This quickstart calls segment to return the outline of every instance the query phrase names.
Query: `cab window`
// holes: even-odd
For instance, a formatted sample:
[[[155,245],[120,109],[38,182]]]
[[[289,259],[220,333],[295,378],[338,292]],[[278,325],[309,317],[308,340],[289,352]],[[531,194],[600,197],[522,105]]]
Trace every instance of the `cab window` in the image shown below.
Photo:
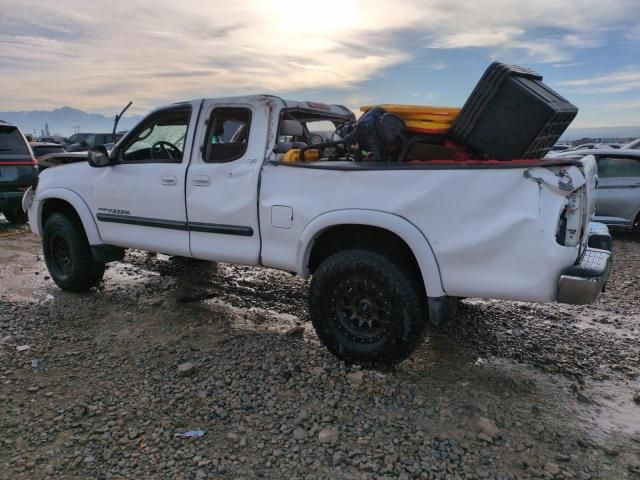
[[[158,113],[153,116],[138,128],[132,139],[123,147],[122,161],[126,163],[181,163],[183,158],[188,126],[191,114],[191,109],[182,109]]]
[[[208,125],[209,125],[206,137],[206,143],[203,149],[203,161],[210,163],[214,163],[229,162],[241,158],[245,153],[247,149],[251,119],[251,112],[248,108],[234,107],[220,107],[213,110]]]
[[[632,158],[600,158],[598,161],[598,174],[601,178],[622,177],[640,177],[640,160]]]

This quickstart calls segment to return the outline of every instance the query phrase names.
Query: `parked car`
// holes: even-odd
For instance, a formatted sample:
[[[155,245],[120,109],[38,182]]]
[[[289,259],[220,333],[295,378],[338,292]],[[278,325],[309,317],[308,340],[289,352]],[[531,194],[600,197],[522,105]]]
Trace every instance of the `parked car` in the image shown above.
[[[63,140],[62,144],[66,147],[73,144],[80,143],[90,134],[87,133],[76,133]]]
[[[41,158],[42,156],[47,155],[53,153],[64,153],[65,151],[64,147],[60,144],[54,143],[35,142],[31,143],[31,147],[34,154],[37,159]]]
[[[584,144],[576,146],[568,150],[583,150],[600,149],[607,148],[614,149],[618,149],[622,146],[616,144],[596,143],[586,143],[588,144]]]
[[[41,137],[37,138],[36,142],[45,143],[63,144],[62,143],[65,137],[49,136],[43,136],[45,137]]]
[[[33,153],[25,137],[17,127],[4,121],[0,121],[0,211],[9,222],[15,224],[21,224],[27,222],[27,217],[21,206],[21,200],[24,193],[28,188],[36,183],[37,173],[36,161]]]
[[[113,142],[113,137],[112,133],[89,133],[76,143],[72,143],[66,147],[66,150],[70,152],[85,151],[96,146],[108,144]],[[116,135],[116,142],[119,137],[117,133]]]
[[[607,227],[589,223],[594,206],[596,166],[593,156],[584,159],[476,162],[372,162],[335,158],[336,147],[315,145],[317,161],[286,161],[289,151],[311,144],[310,122],[325,120],[337,126],[355,119],[352,111],[343,106],[284,100],[272,95],[199,100],[169,105],[150,113],[107,154],[103,146],[89,151],[89,160],[49,168],[41,174],[37,189],[26,193],[22,202],[29,213],[33,233],[42,237],[45,262],[55,283],[66,291],[87,291],[102,279],[106,262],[122,260],[126,247],[192,258],[272,267],[310,277],[310,318],[321,341],[338,357],[369,364],[393,364],[407,357],[421,343],[428,320],[436,324],[451,316],[460,296],[541,302],[590,303],[597,298],[612,268]]]
[[[552,149],[547,155],[548,158],[557,158],[565,156],[571,156],[577,153],[583,153],[585,154],[593,150],[600,149],[617,149],[621,148],[620,145],[613,144],[595,143],[589,143],[565,149],[560,150],[556,150]]]
[[[631,149],[598,151],[594,153],[598,168],[598,184],[595,220],[610,226],[634,232],[640,235],[640,150]]]
[[[558,152],[565,151],[572,148],[570,145],[566,145],[556,144],[548,151],[551,152]]]

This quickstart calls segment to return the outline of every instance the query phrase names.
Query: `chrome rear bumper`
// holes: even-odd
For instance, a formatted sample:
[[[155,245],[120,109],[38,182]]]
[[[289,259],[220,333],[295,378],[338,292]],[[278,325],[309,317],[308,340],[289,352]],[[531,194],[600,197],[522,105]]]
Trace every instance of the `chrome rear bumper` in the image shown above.
[[[611,237],[605,225],[592,223],[590,227],[590,234],[588,246],[579,263],[570,267],[559,277],[557,301],[561,303],[576,304],[580,305],[594,302],[602,291],[610,275],[612,264]]]

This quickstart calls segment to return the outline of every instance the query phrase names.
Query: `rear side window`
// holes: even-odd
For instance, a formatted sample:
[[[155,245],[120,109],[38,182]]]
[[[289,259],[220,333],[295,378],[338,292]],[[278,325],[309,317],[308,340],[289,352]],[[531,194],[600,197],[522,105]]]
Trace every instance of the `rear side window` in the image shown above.
[[[0,126],[0,155],[7,154],[26,155],[30,155],[28,148],[22,136],[17,128],[15,127]]]
[[[239,159],[245,154],[248,143],[251,120],[251,112],[248,108],[234,107],[221,107],[213,110],[209,120],[206,138],[206,143],[203,149],[203,161],[210,163],[217,163],[228,162]]]
[[[620,177],[640,177],[640,160],[629,158],[600,158],[598,161],[598,175],[603,178]]]

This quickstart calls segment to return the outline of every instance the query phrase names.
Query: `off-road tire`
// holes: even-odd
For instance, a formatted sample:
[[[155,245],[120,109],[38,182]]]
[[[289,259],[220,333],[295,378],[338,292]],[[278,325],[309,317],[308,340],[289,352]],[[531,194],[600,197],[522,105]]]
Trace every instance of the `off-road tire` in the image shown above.
[[[28,217],[26,213],[20,209],[14,210],[3,211],[3,213],[8,222],[14,225],[22,225],[28,222]]]
[[[309,299],[311,320],[319,338],[330,351],[341,359],[374,367],[389,367],[409,357],[422,342],[428,322],[428,312],[425,292],[415,275],[411,273],[411,269],[393,261],[378,252],[358,249],[350,249],[335,253],[322,262],[313,276],[310,287]]]
[[[95,286],[102,280],[105,269],[105,264],[94,261],[90,247],[84,230],[79,220],[60,213],[53,213],[46,221],[43,234],[43,247],[45,262],[53,280],[62,290],[76,292],[86,291]]]

